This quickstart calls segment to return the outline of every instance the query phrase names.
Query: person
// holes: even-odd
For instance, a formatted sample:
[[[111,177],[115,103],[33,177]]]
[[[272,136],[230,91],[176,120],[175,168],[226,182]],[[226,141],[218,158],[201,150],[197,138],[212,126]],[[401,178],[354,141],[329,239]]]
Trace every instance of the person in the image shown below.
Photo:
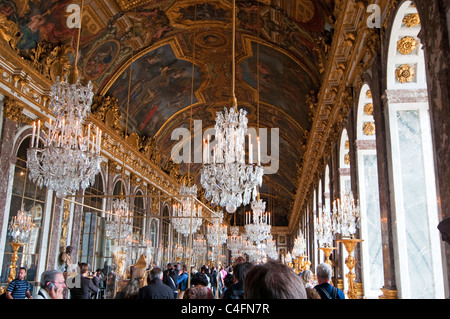
[[[163,280],[162,280],[164,284],[168,284],[168,278],[173,272],[173,268],[172,263],[168,263],[167,265],[167,269],[165,271],[164,269],[163,276]]]
[[[301,277],[303,281],[305,288],[309,288],[313,287],[313,274],[311,270],[307,269],[301,273]]]
[[[140,279],[136,278],[132,278],[123,289],[116,294],[115,299],[137,299],[140,288]]]
[[[73,288],[70,288],[71,299],[91,299],[91,293],[97,293],[99,288],[93,282],[88,276],[88,264],[84,263],[79,263],[80,274],[75,276],[80,276],[79,282],[73,280],[73,278],[69,278],[67,279],[72,280]]]
[[[326,263],[320,263],[316,268],[316,273],[318,284],[315,288],[321,297],[321,299],[345,299],[345,295],[342,290],[336,287],[333,287],[330,283],[332,275],[332,269],[330,265]]]
[[[181,269],[179,273],[179,277],[177,280],[176,284],[179,288],[180,292],[184,292],[188,287],[187,286],[188,282],[188,278],[189,276],[187,272],[187,266],[185,265],[183,265],[182,271]]]
[[[218,274],[216,269],[215,266],[212,266],[211,269],[210,274],[211,272],[211,284],[213,291],[214,295],[216,295],[217,291],[217,282],[218,284],[217,278]]]
[[[198,272],[193,275],[192,274],[191,283],[191,287],[187,288],[183,295],[183,299],[214,299],[214,297],[213,293],[211,289],[207,287],[208,283],[208,282],[207,278],[205,274],[201,272]]]
[[[230,272],[228,272],[224,279],[224,286],[223,295],[224,295],[227,290],[234,284],[234,275]],[[223,298],[223,296],[221,297]]]
[[[148,276],[148,285],[143,287],[139,289],[138,295],[138,299],[174,299],[174,295],[173,290],[162,282],[163,277],[163,273],[161,269],[155,266],[150,272]]]
[[[256,264],[252,266],[248,272],[244,282],[244,299],[307,299],[306,290],[300,277],[289,267],[275,260],[270,260],[263,264]]]
[[[48,270],[41,273],[40,284],[40,288],[37,295],[35,299],[63,299],[63,294],[66,287],[63,272],[58,270]]]
[[[6,290],[6,295],[5,295],[7,299],[25,299],[26,296],[28,299],[32,299],[31,292],[30,294],[31,289],[31,285],[27,279],[26,278],[26,268],[24,267],[20,267],[16,278],[9,283]]]
[[[201,268],[201,273],[205,274],[205,275],[207,279],[208,283],[207,287],[211,289],[212,287],[211,283],[211,279],[209,269],[206,265],[203,265]]]
[[[223,299],[244,299],[244,283],[248,272],[253,264],[249,262],[240,262],[233,267],[234,282],[229,288],[224,291]]]
[[[440,222],[437,227],[441,234],[442,240],[448,244],[449,246],[450,244],[450,217],[448,217]]]

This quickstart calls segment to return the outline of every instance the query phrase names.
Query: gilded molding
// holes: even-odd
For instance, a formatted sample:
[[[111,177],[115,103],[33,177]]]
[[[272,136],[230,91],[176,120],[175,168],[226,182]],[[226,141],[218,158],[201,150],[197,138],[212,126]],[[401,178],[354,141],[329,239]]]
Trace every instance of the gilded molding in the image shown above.
[[[404,17],[404,18],[402,21],[405,26],[409,28],[415,27],[421,24],[420,18],[418,13],[411,13]]]
[[[365,114],[370,116],[373,115],[373,103],[367,103],[366,105],[365,103],[364,110],[363,108]]]
[[[404,65],[401,65],[396,69],[395,74],[397,81],[403,84],[411,82],[414,78],[415,76],[415,72],[414,67],[407,64],[402,64]]]
[[[413,37],[409,36],[405,36],[397,42],[397,51],[404,55],[408,55],[410,54],[417,48],[418,44],[417,40]]]
[[[375,124],[372,122],[364,122],[363,125],[362,130],[363,128],[363,133],[368,136],[373,136],[375,133]]]

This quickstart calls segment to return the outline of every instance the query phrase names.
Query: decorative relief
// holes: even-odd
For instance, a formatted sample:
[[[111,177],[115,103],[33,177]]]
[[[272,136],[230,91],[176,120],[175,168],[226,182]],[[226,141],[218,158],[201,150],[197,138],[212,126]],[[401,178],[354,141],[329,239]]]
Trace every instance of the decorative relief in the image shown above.
[[[418,44],[417,40],[413,37],[409,36],[405,36],[407,37],[404,37],[397,42],[397,51],[404,55],[408,55],[410,54],[417,48]]]
[[[373,115],[373,103],[367,103],[364,107],[364,112],[365,114],[370,116]]]
[[[350,155],[347,153],[344,157],[344,162],[346,165],[350,165]]]
[[[418,26],[421,23],[420,18],[418,13],[412,13],[405,16],[402,22],[406,27],[410,28]]]
[[[415,71],[413,67],[407,64],[403,64],[396,69],[395,74],[397,81],[403,84],[411,82],[414,79],[415,75]]]
[[[368,136],[373,136],[375,133],[375,124],[372,122],[365,122],[363,125],[363,133]]]
[[[70,214],[70,202],[65,200],[63,202],[63,212],[61,224],[61,234],[60,245],[60,249],[64,249],[66,246],[67,239],[68,235],[68,230]]]
[[[17,123],[17,125],[26,124],[30,124],[34,121],[32,119],[24,115],[23,112],[24,106],[18,101],[10,98],[6,96],[4,100],[4,109],[3,111],[5,116],[10,119]]]
[[[366,93],[366,97],[368,98],[372,98],[372,94],[371,90],[367,90]]]

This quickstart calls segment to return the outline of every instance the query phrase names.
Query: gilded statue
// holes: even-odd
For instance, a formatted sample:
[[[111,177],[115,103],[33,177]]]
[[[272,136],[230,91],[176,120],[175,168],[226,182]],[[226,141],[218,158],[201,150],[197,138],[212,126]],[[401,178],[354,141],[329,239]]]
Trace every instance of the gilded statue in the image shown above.
[[[62,269],[63,272],[67,272],[68,266],[72,263],[72,259],[71,255],[73,250],[73,247],[71,246],[67,246],[64,251],[63,249],[59,257],[59,259]]]

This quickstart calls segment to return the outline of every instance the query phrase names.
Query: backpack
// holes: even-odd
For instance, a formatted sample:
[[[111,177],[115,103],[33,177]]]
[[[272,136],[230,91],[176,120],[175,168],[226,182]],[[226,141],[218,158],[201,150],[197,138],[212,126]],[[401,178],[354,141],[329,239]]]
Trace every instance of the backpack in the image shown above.
[[[338,293],[338,289],[336,287],[332,287],[332,291],[331,295],[328,293],[326,289],[324,289],[321,287],[316,286],[315,288],[321,292],[322,293],[321,296],[325,296],[327,300],[328,299],[340,299]]]

